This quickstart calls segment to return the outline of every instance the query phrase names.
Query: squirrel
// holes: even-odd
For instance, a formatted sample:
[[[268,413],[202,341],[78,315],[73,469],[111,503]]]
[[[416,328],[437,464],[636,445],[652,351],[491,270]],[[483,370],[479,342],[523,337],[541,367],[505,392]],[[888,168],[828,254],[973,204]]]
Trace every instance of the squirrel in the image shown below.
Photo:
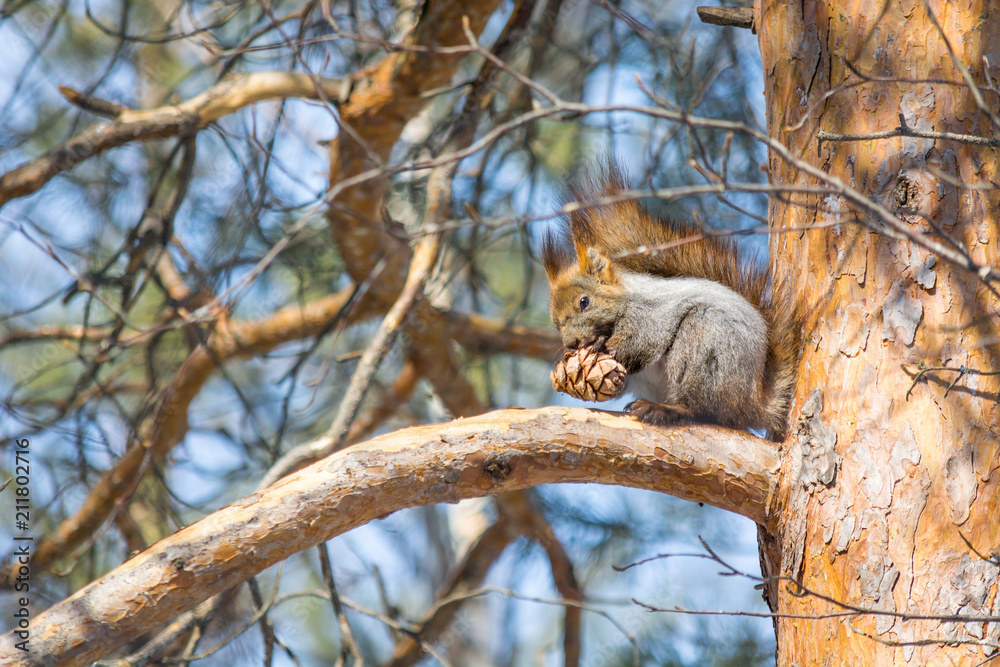
[[[795,383],[800,344],[799,312],[784,285],[770,279],[768,270],[741,256],[732,239],[707,236],[689,223],[654,217],[634,200],[618,201],[603,206],[576,209],[563,222],[561,233],[549,233],[543,241],[541,256],[550,286],[550,315],[567,349],[593,347],[611,354],[626,369],[625,390],[637,397],[625,409],[642,422],[658,425],[685,423],[712,423],[739,429],[761,429],[775,442],[785,439],[787,414]],[[628,190],[623,170],[611,163],[600,172],[570,186],[572,197],[581,203],[599,197],[611,200]]]

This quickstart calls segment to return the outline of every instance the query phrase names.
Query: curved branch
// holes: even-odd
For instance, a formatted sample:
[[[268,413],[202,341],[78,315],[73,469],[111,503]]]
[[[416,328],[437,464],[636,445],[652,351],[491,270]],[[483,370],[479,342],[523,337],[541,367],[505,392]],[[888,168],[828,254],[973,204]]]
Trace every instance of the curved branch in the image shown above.
[[[398,300],[389,310],[362,356],[340,402],[335,419],[322,438],[293,448],[272,465],[260,485],[266,486],[297,469],[343,447],[352,424],[377,370],[390,346],[394,336],[418,299],[422,297],[427,280],[438,259],[440,240],[438,236],[427,236],[420,241],[414,252],[414,256],[404,288]]]
[[[644,426],[628,417],[591,410],[550,407],[536,410],[507,409],[445,424],[408,428],[341,451],[223,509],[161,541],[39,616],[30,625],[29,655],[14,647],[19,638],[12,632],[0,638],[0,663],[26,666],[42,656],[56,665],[82,665],[91,663],[127,641],[299,551],[404,508],[485,496],[546,483],[593,482],[656,490],[686,499],[711,504],[766,524],[778,492],[780,465],[775,444],[748,434],[718,427],[693,426],[662,430]]]
[[[70,169],[88,158],[127,143],[174,136],[202,128],[219,119],[257,102],[280,98],[335,99],[342,84],[340,80],[324,79],[317,80],[302,72],[277,71],[243,74],[224,79],[208,90],[183,103],[149,110],[123,110],[111,124],[99,123],[60,146],[0,177],[0,208],[10,200],[36,192],[57,174]]]
[[[279,344],[317,334],[339,315],[351,296],[353,290],[347,289],[301,306],[291,306],[257,322],[232,322],[215,330],[208,340],[208,347],[197,348],[180,368],[154,419],[156,426],[143,441],[143,446],[129,449],[91,490],[80,509],[40,541],[32,559],[33,568],[46,569],[57,559],[71,553],[99,528],[133,487],[150,461],[162,457],[183,438],[187,428],[188,407],[220,364],[232,359],[268,351]],[[560,345],[556,333],[510,325],[473,314],[443,312],[427,308],[421,329],[424,338],[441,343],[452,337],[468,348],[486,352],[503,352],[552,360]],[[377,314],[378,305],[363,299],[347,316],[352,323]],[[46,328],[42,333],[52,336],[65,335],[88,336],[88,332],[81,327]],[[476,395],[450,374],[447,379],[466,400],[474,400]],[[0,586],[9,586],[18,573],[14,567],[0,573]]]

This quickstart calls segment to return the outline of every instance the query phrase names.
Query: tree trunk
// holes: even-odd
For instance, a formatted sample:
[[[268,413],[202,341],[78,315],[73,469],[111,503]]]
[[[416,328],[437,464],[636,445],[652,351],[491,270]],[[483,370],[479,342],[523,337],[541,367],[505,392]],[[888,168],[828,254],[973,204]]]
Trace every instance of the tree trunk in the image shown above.
[[[820,615],[843,610],[830,599],[889,613],[778,620],[778,664],[977,664],[996,652],[1000,623],[904,620],[902,614],[1000,616],[998,586],[1000,538],[999,377],[945,369],[922,373],[924,366],[998,371],[998,297],[974,271],[954,265],[917,244],[957,242],[974,265],[998,267],[998,161],[996,148],[936,138],[895,137],[840,141],[819,133],[862,134],[906,128],[992,137],[998,133],[963,79],[963,65],[982,90],[986,108],[997,109],[998,96],[988,90],[983,61],[1000,65],[1000,4],[922,2],[759,2],[754,8],[764,70],[768,133],[797,157],[895,213],[903,224],[886,234],[883,219],[848,203],[852,196],[792,194],[771,197],[771,255],[776,273],[791,280],[809,315],[806,342],[792,418],[793,430],[784,451],[784,508],[776,521],[777,548],[770,558],[780,558],[777,610],[783,615]],[[821,183],[771,150],[770,183],[780,186],[815,186]]]

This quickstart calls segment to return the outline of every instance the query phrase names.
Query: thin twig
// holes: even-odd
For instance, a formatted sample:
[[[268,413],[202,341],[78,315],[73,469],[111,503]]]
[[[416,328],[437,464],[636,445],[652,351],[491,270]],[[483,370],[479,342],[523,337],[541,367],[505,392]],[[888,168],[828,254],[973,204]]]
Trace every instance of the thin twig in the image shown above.
[[[819,148],[825,142],[860,141],[898,137],[907,137],[953,141],[973,145],[992,147],[1000,146],[1000,139],[990,138],[964,134],[959,134],[948,132],[931,132],[916,130],[906,126],[904,114],[899,114],[900,125],[895,129],[878,132],[855,134],[845,134],[833,133],[823,130],[819,130],[816,135]]]
[[[649,611],[701,615],[738,615],[767,618],[818,619],[863,615],[887,616],[901,619],[905,621],[926,620],[981,623],[1000,623],[1000,616],[988,615],[950,614],[925,614],[869,608],[845,602],[810,589],[802,585],[799,581],[787,576],[763,577],[740,570],[721,558],[700,535],[699,539],[707,554],[686,553],[660,554],[628,565],[614,568],[623,571],[635,566],[657,560],[675,557],[696,558],[711,560],[724,568],[723,576],[733,576],[759,583],[766,583],[776,581],[788,583],[797,597],[812,597],[839,607],[843,611],[818,614],[791,614],[775,612],[705,611],[684,609],[679,607],[669,608],[661,608],[633,599],[634,603]]]
[[[334,613],[340,630],[341,648],[335,667],[342,667],[353,664],[363,664],[363,660],[349,622],[344,611],[334,580],[327,542],[317,545],[321,569],[321,574],[329,592]],[[352,659],[354,663],[347,663],[348,658]]]
[[[917,371],[905,395],[905,399],[909,400],[912,391],[925,374],[932,372],[954,372],[958,374],[945,390],[944,397],[947,397],[950,392],[965,375],[991,376],[1000,375],[1000,370],[992,371],[984,371],[962,365],[958,367],[944,366],[927,366],[922,359],[916,367]],[[904,370],[907,368],[904,364]]]

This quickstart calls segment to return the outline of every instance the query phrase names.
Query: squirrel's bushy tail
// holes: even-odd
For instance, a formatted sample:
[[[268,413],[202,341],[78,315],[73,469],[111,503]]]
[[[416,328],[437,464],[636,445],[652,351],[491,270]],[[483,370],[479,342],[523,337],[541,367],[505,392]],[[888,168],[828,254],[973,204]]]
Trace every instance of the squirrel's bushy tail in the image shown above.
[[[763,409],[767,424],[768,438],[777,441],[783,441],[787,433],[788,411],[794,392],[801,350],[801,309],[786,282],[775,280],[772,276],[770,294],[767,295],[767,303],[763,305],[753,302],[763,314],[769,331],[768,351],[764,375],[764,386]]]

